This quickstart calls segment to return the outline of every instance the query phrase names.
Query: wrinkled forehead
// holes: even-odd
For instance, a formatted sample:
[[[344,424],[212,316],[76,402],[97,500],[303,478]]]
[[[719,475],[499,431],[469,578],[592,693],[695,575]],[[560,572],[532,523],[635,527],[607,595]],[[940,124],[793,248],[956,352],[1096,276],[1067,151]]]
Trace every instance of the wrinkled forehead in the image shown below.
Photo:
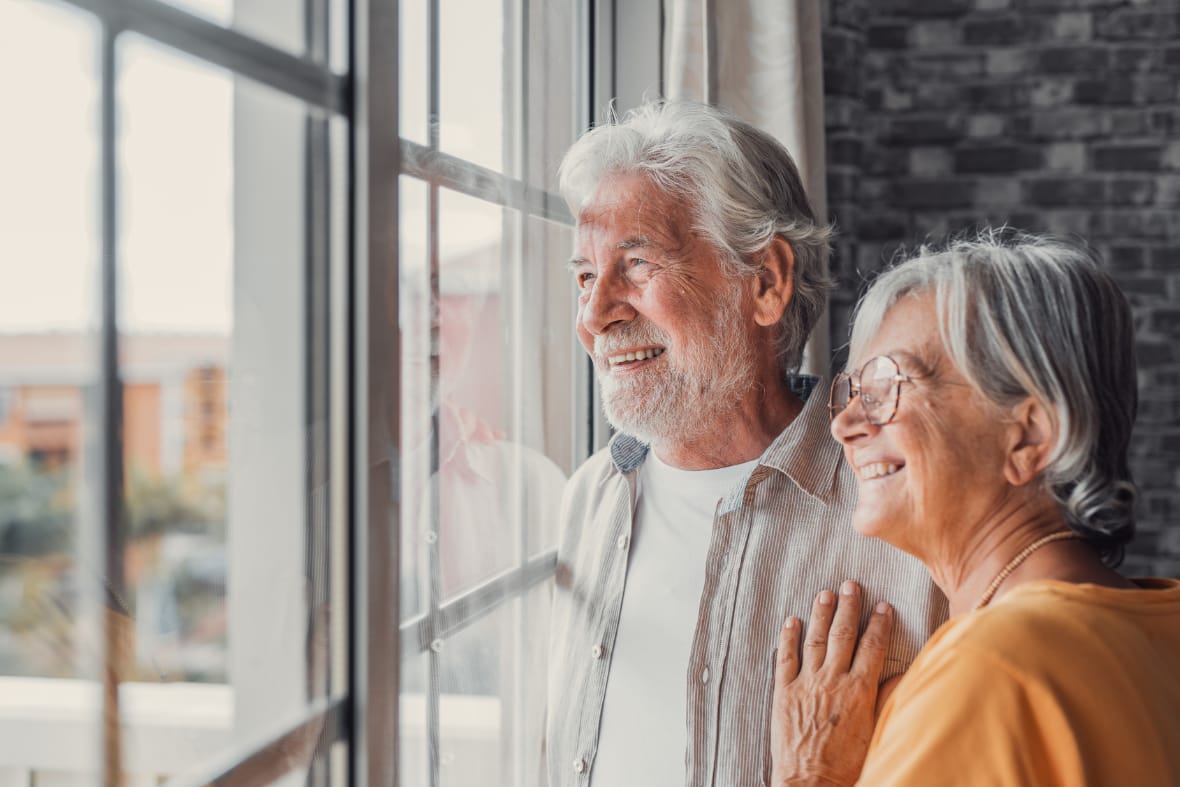
[[[688,236],[691,223],[689,211],[680,202],[642,176],[636,175],[616,175],[604,178],[578,210],[576,229],[578,242],[614,242],[625,237],[648,238],[658,245],[677,246]]]

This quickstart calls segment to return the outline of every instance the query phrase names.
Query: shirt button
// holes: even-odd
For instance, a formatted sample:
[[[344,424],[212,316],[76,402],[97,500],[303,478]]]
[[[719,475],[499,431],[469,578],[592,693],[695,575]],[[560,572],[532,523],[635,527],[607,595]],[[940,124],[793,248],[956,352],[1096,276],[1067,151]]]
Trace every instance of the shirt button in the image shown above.
[[[710,676],[710,671],[708,667],[702,669],[700,676],[700,680],[703,684],[707,684],[709,680]]]
[[[592,655],[594,659],[600,659],[604,654],[605,650],[602,645],[595,645],[592,649]]]
[[[584,759],[578,759],[573,762],[573,768],[577,774],[583,773],[586,769],[586,763]]]
[[[623,535],[618,538],[617,543],[618,549],[622,550],[626,550],[628,546],[629,542],[629,536]]]

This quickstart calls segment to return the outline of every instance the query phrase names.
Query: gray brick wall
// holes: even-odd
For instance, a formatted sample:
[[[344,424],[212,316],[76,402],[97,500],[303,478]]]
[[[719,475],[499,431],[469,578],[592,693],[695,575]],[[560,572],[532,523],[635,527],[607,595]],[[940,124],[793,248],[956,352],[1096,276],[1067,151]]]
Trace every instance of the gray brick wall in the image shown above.
[[[1133,449],[1133,467],[1140,486],[1139,533],[1124,562],[1125,573],[1180,577],[1180,0],[830,0],[824,34],[829,210],[838,230],[832,269],[840,284],[831,310],[833,347],[846,342],[849,312],[865,281],[903,247],[988,224],[1001,224],[1088,241],[1104,258],[1131,301],[1135,311],[1141,404]]]

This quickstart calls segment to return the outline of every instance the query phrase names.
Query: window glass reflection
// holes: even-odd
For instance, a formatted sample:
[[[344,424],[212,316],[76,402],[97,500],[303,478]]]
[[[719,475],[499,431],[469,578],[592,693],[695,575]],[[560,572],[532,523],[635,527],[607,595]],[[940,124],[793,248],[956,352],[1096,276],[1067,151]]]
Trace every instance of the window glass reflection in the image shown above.
[[[428,185],[403,175],[399,180],[399,314],[401,337],[400,393],[401,405],[401,434],[406,458],[399,466],[403,523],[401,527],[400,598],[402,620],[426,611],[429,602],[429,569],[422,551],[427,533],[434,533],[430,523],[432,459],[438,357],[433,349],[437,327],[437,304],[432,300],[428,256]]]
[[[587,441],[579,383],[584,370],[572,333],[574,299],[564,265],[572,240],[570,228],[528,212],[403,176],[400,190],[399,263],[401,378],[402,645],[400,758],[402,782],[411,785],[471,783],[534,784],[540,774],[540,741],[548,595],[542,566],[531,590],[521,590],[529,560],[556,546],[558,511],[567,471],[583,459]],[[585,72],[577,63],[587,50],[577,3],[530,4],[526,15],[514,7],[463,0],[443,0],[439,6],[438,118],[426,116],[430,83],[425,1],[402,6],[401,137],[428,143],[430,122],[437,122],[439,148],[460,162],[448,162],[443,182],[473,182],[470,164],[553,191],[557,163],[582,124]],[[435,161],[426,156],[417,164],[432,171]]]
[[[545,636],[545,597],[515,596],[451,632],[441,632],[425,645],[419,639],[435,629],[427,623],[484,583],[500,581],[541,550],[553,547],[565,474],[551,456],[570,451],[572,367],[555,362],[554,354],[568,356],[570,291],[564,265],[546,265],[541,258],[559,246],[568,255],[569,229],[442,188],[437,195],[437,269],[429,265],[430,194],[427,184],[403,178],[401,194],[401,316],[403,335],[403,434],[410,438],[403,466],[403,622],[411,626],[403,644],[403,776],[407,784],[424,784],[422,767],[442,784],[465,784],[474,772],[493,773],[496,783],[527,784],[537,772],[528,765],[538,742],[543,685],[524,676],[538,674]],[[546,327],[549,316],[564,322]]]

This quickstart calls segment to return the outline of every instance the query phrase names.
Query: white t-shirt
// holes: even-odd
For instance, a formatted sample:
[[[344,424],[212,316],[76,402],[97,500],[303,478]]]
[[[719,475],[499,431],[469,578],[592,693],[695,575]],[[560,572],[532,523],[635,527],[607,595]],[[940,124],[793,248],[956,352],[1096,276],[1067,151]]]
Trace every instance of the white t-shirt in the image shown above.
[[[687,669],[705,576],[705,566],[717,503],[756,466],[757,460],[725,468],[701,471],[680,470],[662,462],[650,451],[638,474],[638,506],[630,548],[626,588],[604,702],[599,747],[591,772],[592,787],[684,785],[685,773]]]

